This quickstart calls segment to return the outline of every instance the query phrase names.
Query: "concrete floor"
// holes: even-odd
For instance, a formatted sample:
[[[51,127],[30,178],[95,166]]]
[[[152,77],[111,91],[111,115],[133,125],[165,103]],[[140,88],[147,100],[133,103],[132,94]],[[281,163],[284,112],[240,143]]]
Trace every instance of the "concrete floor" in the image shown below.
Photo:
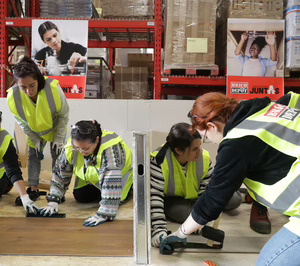
[[[246,204],[242,204],[238,209],[227,213],[223,213],[219,228],[225,231],[225,240],[224,249],[215,251],[212,253],[205,250],[185,250],[168,256],[159,254],[159,250],[152,247],[152,252],[151,265],[192,265],[204,265],[204,261],[209,259],[220,266],[232,266],[236,265],[241,266],[255,265],[259,252],[259,246],[264,244],[268,239],[272,235],[280,229],[283,224],[287,222],[288,218],[270,210],[270,219],[272,223],[272,231],[271,235],[263,235],[253,232],[249,226],[249,218],[251,205]],[[17,265],[28,266],[40,264],[44,266],[53,265],[57,266],[64,265],[122,265],[136,265],[133,257],[78,257],[74,256],[70,257],[62,256],[25,256],[17,255],[13,256],[7,255],[0,255],[0,266],[13,265]],[[98,203],[88,204],[80,204],[75,201],[72,194],[73,187],[71,183],[70,188],[66,195],[66,202],[60,205],[61,212],[65,212],[69,218],[82,218],[84,220],[89,216],[94,214],[98,207]],[[14,201],[18,193],[13,189],[8,195],[4,195],[0,201],[0,217],[24,217],[25,213],[23,207],[18,207],[14,206]],[[133,219],[133,201],[131,200],[120,207],[117,219]],[[51,178],[51,173],[48,171],[43,171],[41,176],[43,181],[48,182]],[[44,195],[37,202],[38,206],[42,207],[47,204]],[[176,230],[180,225],[168,222],[169,230]],[[24,171],[24,177],[26,181],[26,171]]]

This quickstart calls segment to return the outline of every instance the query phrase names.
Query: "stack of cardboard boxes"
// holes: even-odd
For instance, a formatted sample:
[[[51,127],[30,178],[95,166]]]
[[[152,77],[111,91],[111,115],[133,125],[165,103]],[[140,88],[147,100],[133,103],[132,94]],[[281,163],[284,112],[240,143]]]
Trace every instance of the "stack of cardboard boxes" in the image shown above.
[[[127,66],[115,66],[115,99],[148,99],[151,92],[149,88],[149,79],[153,78],[153,69],[154,67],[153,54],[128,53],[126,63],[127,61]]]
[[[154,0],[101,0],[103,18],[122,17],[122,18],[127,17],[148,18],[153,18],[155,13],[154,2]]]
[[[215,37],[216,15],[216,6],[217,0],[166,0],[165,35],[164,60],[164,69],[199,69],[205,66],[211,66],[215,65]]]

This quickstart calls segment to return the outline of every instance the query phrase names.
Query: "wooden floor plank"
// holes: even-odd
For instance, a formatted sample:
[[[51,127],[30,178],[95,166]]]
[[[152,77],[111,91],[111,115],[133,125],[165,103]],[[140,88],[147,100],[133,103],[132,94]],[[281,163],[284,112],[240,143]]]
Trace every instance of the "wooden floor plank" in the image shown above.
[[[0,255],[6,255],[16,254],[21,255],[54,255],[77,256],[133,256],[133,220],[117,220],[105,223],[99,226],[87,228],[83,226],[84,219],[68,218],[38,218],[0,217]]]

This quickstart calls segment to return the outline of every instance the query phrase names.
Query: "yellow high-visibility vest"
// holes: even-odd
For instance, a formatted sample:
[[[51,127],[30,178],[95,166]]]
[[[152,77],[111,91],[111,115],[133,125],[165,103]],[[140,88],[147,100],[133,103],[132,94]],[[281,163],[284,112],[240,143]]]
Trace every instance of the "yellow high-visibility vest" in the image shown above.
[[[73,165],[73,173],[77,178],[75,183],[74,190],[85,186],[88,184],[92,184],[101,190],[101,183],[100,176],[102,161],[102,155],[104,150],[119,143],[121,144],[125,152],[126,162],[122,170],[122,200],[126,199],[129,191],[133,183],[132,155],[132,151],[122,139],[122,138],[115,133],[110,131],[102,130],[101,144],[97,155],[96,164],[92,166],[88,166],[84,173],[84,156],[78,151],[73,149],[72,144],[72,139],[70,138],[66,146],[65,145],[67,159],[69,163]]]
[[[1,179],[6,171],[4,165],[3,159],[4,155],[5,155],[10,143],[13,138],[6,130],[2,129],[0,129],[0,179]]]
[[[279,104],[274,103],[270,103],[267,107],[249,117],[232,129],[228,133],[224,139],[234,139],[246,136],[256,136],[270,146],[279,151],[290,156],[295,157],[295,161],[292,166],[287,176],[272,185],[267,185],[249,178],[245,178],[244,182],[247,187],[250,194],[254,199],[262,204],[271,208],[281,213],[291,216],[300,217],[300,144],[300,110]]]
[[[45,87],[38,92],[38,96],[36,104],[33,103],[28,95],[24,93],[22,89],[19,88],[17,84],[8,90],[8,95],[7,95],[9,107],[13,115],[26,122],[32,131],[39,135],[43,139],[46,141],[52,142],[54,137],[55,129],[57,121],[57,117],[56,114],[61,111],[62,105],[60,97],[59,88],[59,81],[46,77],[45,78]],[[35,148],[34,144],[28,137],[28,146]]]
[[[164,192],[166,195],[170,195],[183,197],[187,199],[194,199],[198,198],[198,194],[201,182],[203,178],[205,178],[208,173],[210,162],[210,156],[209,152],[203,149],[201,154],[196,162],[187,162],[187,171],[186,176],[180,164],[173,153],[169,147],[168,149],[163,162],[161,166],[165,182]],[[160,148],[150,154],[154,158],[156,157],[160,149]]]

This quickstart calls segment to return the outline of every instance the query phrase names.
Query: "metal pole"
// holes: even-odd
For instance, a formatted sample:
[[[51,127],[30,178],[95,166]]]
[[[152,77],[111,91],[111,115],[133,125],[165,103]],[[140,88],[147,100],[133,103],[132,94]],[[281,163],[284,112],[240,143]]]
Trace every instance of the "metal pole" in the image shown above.
[[[149,142],[148,133],[139,132],[141,133],[134,132],[133,134],[134,144],[134,198],[134,252],[135,262],[138,264],[143,264],[143,265],[151,263],[151,248],[150,205],[150,163]]]

